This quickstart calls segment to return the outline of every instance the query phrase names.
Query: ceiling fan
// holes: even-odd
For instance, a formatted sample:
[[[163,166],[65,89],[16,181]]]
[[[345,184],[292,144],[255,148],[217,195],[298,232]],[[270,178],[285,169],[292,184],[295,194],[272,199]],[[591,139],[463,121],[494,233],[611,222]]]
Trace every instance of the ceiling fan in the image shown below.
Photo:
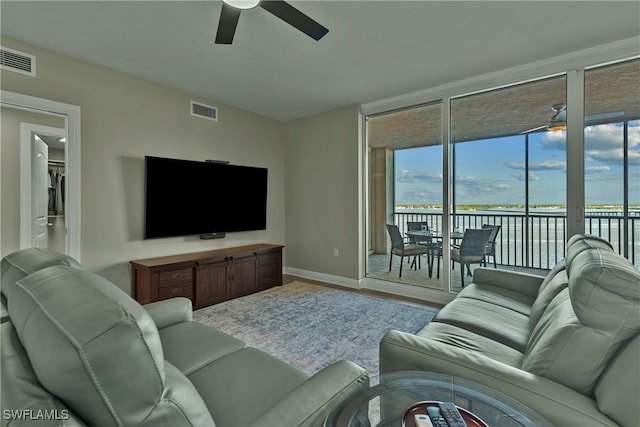
[[[329,30],[314,20],[286,2],[282,0],[223,0],[222,10],[221,11],[215,43],[218,44],[232,44],[241,12],[241,11],[255,8],[259,6],[312,38],[319,41]]]
[[[567,117],[566,108],[566,104],[562,103],[558,103],[551,107],[553,114],[547,124],[539,126],[520,132],[521,135],[541,130],[554,131],[566,129],[566,123]],[[585,116],[585,123],[590,122],[623,116],[624,116],[624,112],[612,112],[608,113],[604,113]]]

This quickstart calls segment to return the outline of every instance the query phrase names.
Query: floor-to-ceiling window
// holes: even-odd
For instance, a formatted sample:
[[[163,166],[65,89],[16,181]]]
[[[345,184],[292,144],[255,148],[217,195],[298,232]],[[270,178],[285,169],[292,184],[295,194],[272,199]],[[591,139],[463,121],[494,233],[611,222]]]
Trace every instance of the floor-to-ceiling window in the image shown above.
[[[504,268],[544,273],[566,255],[566,243],[569,235],[582,231],[600,235],[611,241],[615,248],[638,266],[640,262],[640,61],[636,60],[596,67],[571,69],[548,77],[471,93],[460,95],[447,90],[434,92],[441,101],[367,116],[366,130],[369,158],[369,252],[367,275],[374,278],[383,270],[391,280],[407,283],[396,270],[389,273],[389,237],[384,227],[386,223],[397,224],[404,233],[409,227],[409,222],[423,221],[439,235],[444,248],[437,258],[445,273],[428,275],[423,269],[412,271],[435,282],[433,288],[454,292],[460,289],[461,270],[451,271],[451,263],[444,268],[450,244],[460,244],[457,232],[489,225],[500,226],[493,257],[486,264],[492,268]],[[372,261],[379,256],[380,265]]]
[[[492,225],[500,226],[495,245],[495,266],[549,269],[563,256],[563,243],[565,239],[566,205],[566,135],[563,129],[554,129],[553,125],[566,110],[566,77],[561,76],[451,99],[451,143],[452,223],[455,230],[462,231]]]
[[[612,243],[615,249],[640,267],[640,119],[640,59],[591,69],[585,71],[585,126],[584,131],[585,151],[584,155],[585,171],[585,232],[600,235]]]
[[[400,256],[390,256],[392,242],[386,224],[396,225],[406,244],[418,244],[428,247],[436,243],[431,237],[411,235],[412,231],[428,230],[435,233],[442,229],[442,131],[442,104],[437,102],[367,117],[367,138],[369,158],[369,213],[368,217],[369,255],[367,259],[367,277],[397,282],[410,285],[443,290],[442,280],[437,275],[436,266],[430,265],[433,258],[429,253],[421,255],[414,264],[412,257],[406,259],[400,275]]]

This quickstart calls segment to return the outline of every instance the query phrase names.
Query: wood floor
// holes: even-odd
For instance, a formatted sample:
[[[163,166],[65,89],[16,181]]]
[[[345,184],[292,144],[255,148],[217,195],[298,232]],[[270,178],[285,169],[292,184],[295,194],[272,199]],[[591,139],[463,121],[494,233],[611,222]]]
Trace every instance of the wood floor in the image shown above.
[[[368,272],[367,277],[398,283],[440,290],[444,290],[442,279],[438,278],[436,272],[436,266],[434,266],[431,277],[429,277],[427,260],[424,256],[420,261],[421,268],[412,269],[410,264],[405,262],[402,273],[402,277],[399,277],[399,269],[400,257],[394,257],[391,271],[389,271],[389,255],[369,255],[367,266]],[[441,304],[364,289],[351,289],[323,282],[285,274],[282,279],[285,284],[297,280],[347,291],[364,294],[424,307],[435,308],[442,308]],[[452,291],[457,292],[461,290],[460,265],[456,263],[451,273]],[[498,265],[497,269],[506,269],[514,271],[520,271],[545,276],[549,270],[544,270],[521,268]],[[465,276],[465,284],[471,283],[472,276]],[[471,265],[471,271],[478,267],[478,265]],[[441,263],[441,272],[444,267]]]
[[[285,274],[283,277],[283,285],[297,280],[309,283],[355,293],[359,294],[368,295],[393,301],[401,302],[420,307],[431,308],[435,308],[437,309],[442,308],[442,305],[437,303],[396,295],[365,289],[353,289],[324,282]]]

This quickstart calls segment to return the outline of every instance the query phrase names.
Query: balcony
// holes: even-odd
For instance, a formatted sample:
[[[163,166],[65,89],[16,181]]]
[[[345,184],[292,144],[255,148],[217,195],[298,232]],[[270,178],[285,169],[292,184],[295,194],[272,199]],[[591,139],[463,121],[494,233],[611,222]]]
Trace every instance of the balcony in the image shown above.
[[[529,272],[535,274],[546,274],[566,253],[566,216],[559,213],[544,213],[526,214],[522,213],[485,211],[481,212],[465,211],[452,215],[451,222],[462,229],[473,228],[481,228],[483,224],[501,225],[501,230],[496,239],[496,260],[498,268]],[[599,211],[585,213],[585,232],[603,237],[609,241],[617,252],[626,257],[638,268],[640,268],[640,211],[631,211],[626,220],[620,211]],[[388,272],[389,262],[389,255],[375,254],[369,256],[369,277],[392,281],[435,289],[444,289],[442,281],[435,273],[429,278],[426,259],[422,260],[422,268],[417,270],[403,268],[403,277],[398,277],[398,268],[399,258],[394,257],[392,272]],[[442,217],[441,213],[395,211],[394,216],[395,222],[403,233],[407,231],[407,221],[427,222],[431,230],[442,231]],[[461,289],[458,263],[451,277],[453,291]]]

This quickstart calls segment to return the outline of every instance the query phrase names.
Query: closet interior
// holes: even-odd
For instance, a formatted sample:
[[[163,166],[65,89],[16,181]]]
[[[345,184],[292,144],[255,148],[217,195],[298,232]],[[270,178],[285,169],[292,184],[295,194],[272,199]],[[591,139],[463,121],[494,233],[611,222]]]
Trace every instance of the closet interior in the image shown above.
[[[48,217],[59,217],[64,216],[65,190],[65,162],[60,160],[48,160]]]

